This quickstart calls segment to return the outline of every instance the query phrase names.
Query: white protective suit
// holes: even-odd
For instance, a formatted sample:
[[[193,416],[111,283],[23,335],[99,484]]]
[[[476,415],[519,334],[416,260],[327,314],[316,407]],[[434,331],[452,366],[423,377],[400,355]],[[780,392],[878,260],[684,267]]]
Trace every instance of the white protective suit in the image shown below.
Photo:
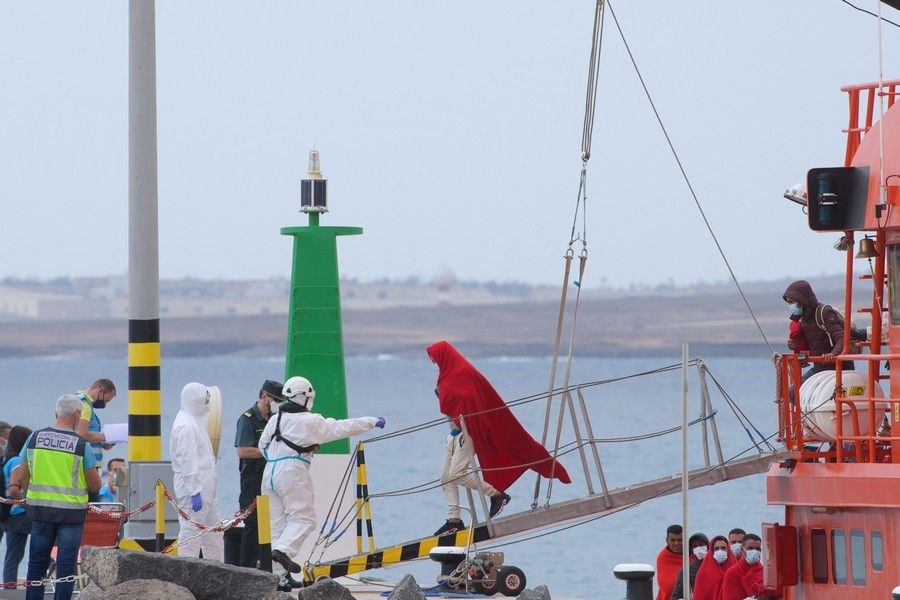
[[[174,475],[174,493],[178,506],[196,521],[206,525],[217,525],[220,520],[216,495],[217,483],[217,467],[206,425],[206,419],[209,408],[207,387],[199,383],[189,383],[183,389],[181,395],[181,409],[176,416],[170,438],[170,453]],[[223,561],[224,542],[222,533],[207,533],[197,539],[186,541],[198,534],[200,529],[179,515],[178,556],[199,557],[202,548],[204,558]],[[196,493],[201,493],[202,506],[199,512],[193,512],[191,499]]]
[[[279,550],[295,561],[306,538],[316,527],[313,484],[308,471],[310,462],[313,458],[312,452],[300,455],[284,443],[273,439],[278,419],[276,412],[269,420],[261,436],[258,446],[268,461],[263,474],[262,493],[269,497],[271,524],[271,550]],[[375,416],[338,420],[310,412],[290,413],[282,412],[280,430],[282,437],[301,447],[324,443],[363,433],[373,428],[378,420]],[[284,568],[275,561],[272,570],[278,574],[284,574]]]

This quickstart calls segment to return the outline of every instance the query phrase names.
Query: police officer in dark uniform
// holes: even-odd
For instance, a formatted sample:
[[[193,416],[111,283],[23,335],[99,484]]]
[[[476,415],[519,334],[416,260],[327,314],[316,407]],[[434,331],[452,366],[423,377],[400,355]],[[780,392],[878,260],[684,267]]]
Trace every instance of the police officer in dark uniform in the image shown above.
[[[250,505],[261,492],[261,484],[266,461],[257,446],[261,435],[271,414],[270,402],[283,402],[282,390],[283,384],[276,381],[266,380],[260,390],[258,401],[238,418],[236,430],[235,445],[239,460],[240,476],[240,490],[239,503],[241,511]],[[246,518],[241,543],[240,566],[256,568],[259,558],[257,515],[255,511]]]

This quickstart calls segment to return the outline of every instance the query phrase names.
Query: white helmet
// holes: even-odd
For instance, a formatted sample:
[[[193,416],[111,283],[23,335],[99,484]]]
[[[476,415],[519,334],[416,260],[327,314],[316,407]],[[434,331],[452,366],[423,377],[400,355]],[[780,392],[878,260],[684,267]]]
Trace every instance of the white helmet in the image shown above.
[[[305,407],[310,411],[312,408],[315,396],[315,392],[309,380],[301,376],[293,376],[286,381],[282,391],[283,395],[290,401]]]

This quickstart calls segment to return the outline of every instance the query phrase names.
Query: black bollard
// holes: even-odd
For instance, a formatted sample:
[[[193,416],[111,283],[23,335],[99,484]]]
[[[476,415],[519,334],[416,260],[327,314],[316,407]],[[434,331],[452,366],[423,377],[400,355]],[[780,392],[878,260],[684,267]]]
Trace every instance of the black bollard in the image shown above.
[[[618,579],[626,581],[626,591],[625,600],[653,600],[653,578],[656,570],[651,565],[645,564],[628,564],[619,564],[614,567],[614,576]]]

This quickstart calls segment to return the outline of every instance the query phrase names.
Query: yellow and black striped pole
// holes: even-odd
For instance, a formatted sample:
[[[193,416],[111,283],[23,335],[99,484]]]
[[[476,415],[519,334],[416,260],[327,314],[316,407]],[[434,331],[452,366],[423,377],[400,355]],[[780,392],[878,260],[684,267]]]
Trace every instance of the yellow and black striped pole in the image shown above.
[[[271,523],[270,521],[269,498],[265,495],[257,495],[256,500],[257,526],[260,563],[260,569],[268,572],[272,571]]]
[[[129,436],[128,453],[129,461],[158,461],[162,459],[161,446],[160,338],[159,333],[159,318],[143,320],[133,319],[129,320],[129,339],[128,350],[129,384],[128,409]]]
[[[363,443],[359,443],[358,447],[356,460],[357,472],[357,499],[356,506],[357,551],[362,554],[363,548],[363,508],[365,511],[365,518],[366,530],[368,534],[368,544],[370,552],[375,552],[375,547],[374,536],[371,513],[371,507],[368,492],[366,467]]]
[[[155,530],[156,552],[161,552],[165,545],[165,511],[164,486],[161,480],[158,480],[155,486]]]
[[[155,2],[130,1],[129,6],[129,136],[128,235],[129,359],[129,443],[128,454],[129,462],[161,461],[160,414],[160,338],[158,221]]]

